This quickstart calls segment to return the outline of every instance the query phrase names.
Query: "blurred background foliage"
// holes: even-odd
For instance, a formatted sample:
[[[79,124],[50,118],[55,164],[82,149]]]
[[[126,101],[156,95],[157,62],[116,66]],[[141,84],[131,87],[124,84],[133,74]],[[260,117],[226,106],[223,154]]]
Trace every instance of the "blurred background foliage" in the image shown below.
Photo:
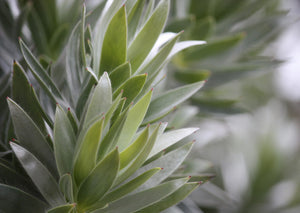
[[[208,44],[183,51],[174,57],[167,73],[166,87],[171,87],[175,84],[189,83],[201,80],[208,80],[205,88],[188,103],[178,108],[169,118],[169,127],[199,126],[200,130],[192,137],[197,139],[197,146],[182,167],[180,172],[213,173],[216,177],[201,187],[182,203],[165,212],[180,212],[197,213],[201,212],[242,213],[266,213],[270,212],[291,213],[300,212],[300,189],[299,156],[300,152],[299,137],[300,114],[298,100],[289,100],[279,95],[274,84],[274,75],[287,58],[282,53],[280,58],[276,56],[278,38],[290,25],[295,26],[295,19],[288,18],[289,11],[282,6],[287,2],[278,0],[173,0],[169,21],[164,31],[178,32],[184,30],[181,40],[206,40]],[[40,58],[45,67],[51,67],[51,62],[58,59],[72,28],[80,18],[81,1],[53,1],[51,14],[45,14],[44,1],[34,0],[22,0],[18,1],[0,0],[0,87],[0,121],[1,141],[7,141],[9,134],[7,127],[9,120],[5,98],[10,92],[10,83],[12,60],[22,61],[17,40],[18,36],[22,36]],[[94,1],[86,1],[88,10],[93,7]],[[17,7],[21,7],[19,11],[13,11]]]

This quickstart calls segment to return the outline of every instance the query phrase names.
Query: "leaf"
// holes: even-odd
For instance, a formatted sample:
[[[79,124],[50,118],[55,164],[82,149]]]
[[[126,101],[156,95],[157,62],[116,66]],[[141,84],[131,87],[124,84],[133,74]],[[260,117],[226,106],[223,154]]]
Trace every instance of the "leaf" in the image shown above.
[[[132,160],[136,158],[143,149],[146,144],[148,140],[149,131],[149,127],[148,125],[139,136],[130,146],[120,153],[120,169],[122,169],[128,165]]]
[[[89,125],[91,121],[100,116],[101,116],[102,113],[106,113],[109,109],[112,103],[112,93],[110,80],[108,74],[105,72],[100,79],[95,89],[88,107],[85,118],[84,125]]]
[[[157,140],[150,154],[149,153],[149,158],[153,156],[163,150],[179,141],[184,138],[190,135],[199,129],[197,128],[182,128],[184,129],[180,129],[167,132],[161,135]]]
[[[115,91],[114,96],[115,98],[122,90],[123,92],[123,97],[125,97],[127,98],[127,102],[126,102],[124,107],[128,106],[131,102],[135,99],[142,89],[145,83],[147,78],[147,74],[143,74],[141,75],[137,75],[129,79],[122,85],[121,85],[117,91]]]
[[[125,8],[125,4],[114,16],[110,22],[106,31],[105,36],[103,41],[101,57],[100,66],[100,75],[105,71],[109,72],[125,62],[126,61],[127,47],[127,22]]]
[[[111,151],[117,144],[119,138],[125,121],[128,113],[128,109],[127,109],[119,116],[103,139],[98,150],[98,153],[97,162],[103,159],[106,154],[107,153]]]
[[[150,123],[157,118],[160,117],[166,113],[179,104],[186,100],[190,97],[195,93],[203,86],[204,82],[196,82],[198,83],[191,84],[184,86],[176,88],[177,89],[170,90],[164,93],[153,100],[150,105],[144,120],[143,123],[144,124]]]
[[[54,178],[48,170],[44,167],[42,163],[38,160],[28,151],[22,147],[16,144],[11,142],[10,144],[15,154],[25,170],[39,190],[43,196],[51,206],[55,206],[60,205],[64,203],[64,200],[61,194],[58,186]]]
[[[180,81],[188,84],[197,82],[206,80],[210,77],[211,73],[209,70],[187,70],[179,71],[179,70],[174,73],[175,78]]]
[[[45,138],[38,128],[24,110],[19,106],[12,100],[8,98],[7,100],[8,104],[10,110],[16,136],[20,143],[41,161],[49,170],[56,178],[57,170],[54,157],[53,152],[48,144],[47,140]]]
[[[34,97],[32,93],[31,87],[27,78],[25,72],[21,66],[16,62],[14,62],[13,67],[13,74],[12,95],[15,102],[19,104],[28,114],[43,133],[47,132],[46,131],[44,122],[40,112],[40,109],[35,103]]]
[[[112,88],[113,92],[114,91],[119,88],[120,85],[121,87],[121,84],[130,78],[131,74],[131,67],[129,62],[127,62],[117,67],[111,72],[110,72],[109,76],[111,80]]]
[[[146,113],[151,100],[152,94],[152,90],[151,90],[142,98],[130,109],[123,128],[119,139],[118,144],[120,151],[123,151],[131,141],[133,137],[140,125],[143,120]]]
[[[72,213],[75,208],[76,208],[76,204],[67,204],[65,205],[59,206],[51,209],[46,212],[48,213]]]
[[[150,178],[155,174],[160,171],[161,171],[161,168],[156,167],[145,172],[139,176],[132,180],[127,183],[126,183],[113,191],[109,193],[101,200],[100,199],[100,203],[105,204],[111,202],[120,198],[128,194],[143,184]]]
[[[177,190],[171,194],[159,201],[143,209],[136,212],[137,213],[143,213],[156,212],[160,212],[176,204],[185,198],[194,190],[199,186],[199,183],[186,183]]]
[[[60,176],[64,175],[66,173],[70,173],[72,170],[73,164],[72,166],[73,160],[74,150],[75,146],[76,138],[74,131],[67,115],[64,111],[60,106],[57,106],[55,115],[54,130],[54,152],[57,166]]]
[[[117,148],[110,153],[100,162],[96,166],[85,180],[80,186],[77,196],[78,206],[79,209],[86,209],[103,197],[106,192],[110,189],[117,175],[119,167],[119,153]]]
[[[129,13],[128,18],[128,40],[129,42],[133,39],[139,25],[140,21],[144,6],[145,6],[145,0],[138,0],[133,6]],[[128,0],[126,6],[127,8],[128,6]]]
[[[73,189],[73,183],[71,174],[67,173],[62,176],[61,177],[59,181],[59,186],[61,191],[64,195],[67,201],[72,202],[74,202]]]
[[[95,211],[97,213],[115,212],[130,213],[142,209],[159,201],[169,195],[175,191],[188,181],[188,178],[183,178],[185,179],[180,179],[164,183],[153,188],[133,194],[120,199],[112,203],[106,208]]]
[[[51,98],[56,101],[58,99],[56,98],[62,99],[62,96],[57,88],[47,73],[39,63],[37,60],[33,55],[29,49],[23,42],[20,38],[19,41],[21,48],[22,53],[24,57],[24,58],[29,66],[32,73],[41,86],[49,96]]]
[[[22,212],[26,211],[27,212],[45,212],[45,211],[48,207],[48,205],[40,200],[14,187],[6,185],[0,183],[0,212],[11,213]]]
[[[69,119],[71,125],[75,134],[76,135],[78,131],[78,124],[77,124],[78,122],[75,117],[73,113],[71,111],[69,107],[68,109],[67,116]]]
[[[133,41],[132,42],[128,49],[128,54],[127,58],[130,62],[132,66],[132,73],[135,73],[144,60],[151,50],[161,32],[162,32],[164,26],[168,15],[169,8],[169,4],[170,4],[169,0],[162,0],[160,2],[155,10],[152,15]]]
[[[102,133],[103,125],[104,121],[104,117],[100,119],[99,119],[91,125],[90,126],[86,132],[84,138],[82,142],[80,141],[78,152],[76,155],[74,163],[74,170],[73,172],[75,181],[78,187],[82,181],[87,177],[96,164],[97,154]]]
[[[114,185],[118,185],[119,184],[131,176],[135,171],[141,167],[147,158],[156,141],[160,129],[160,125],[158,125],[149,138],[146,145],[145,144],[143,148],[136,157],[128,166],[121,170],[120,171]]]
[[[154,176],[146,183],[142,186],[139,190],[147,189],[152,187],[155,186],[160,183],[172,174],[182,163],[192,148],[193,142],[191,142],[173,151],[168,153],[147,165],[139,169],[132,177],[133,178],[137,176],[138,176],[151,168],[156,167],[162,167],[163,169],[162,171]]]

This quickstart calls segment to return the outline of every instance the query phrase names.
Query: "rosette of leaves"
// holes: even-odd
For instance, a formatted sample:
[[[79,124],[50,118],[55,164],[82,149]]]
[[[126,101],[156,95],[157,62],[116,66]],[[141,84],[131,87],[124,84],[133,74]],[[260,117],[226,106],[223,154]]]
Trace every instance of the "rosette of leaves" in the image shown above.
[[[195,81],[208,79],[204,92],[192,97],[192,103],[200,108],[202,113],[239,113],[248,110],[247,106],[239,105],[239,100],[244,94],[236,92],[238,85],[231,82],[234,80],[241,80],[251,76],[255,76],[260,73],[272,70],[281,62],[265,51],[281,32],[283,28],[284,17],[287,12],[281,10],[279,4],[281,0],[248,0],[244,1],[234,0],[213,0],[209,1],[201,0],[197,0],[181,1],[179,0],[174,2],[171,14],[172,15],[166,29],[172,31],[184,28],[185,32],[182,39],[197,39],[206,40],[207,44],[198,47],[194,47],[182,52],[175,57],[173,61],[174,76],[177,81],[191,83]],[[233,93],[238,98],[233,98]],[[242,91],[243,87],[238,89]]]
[[[203,85],[203,81],[196,82],[157,94],[155,89],[161,80],[160,71],[176,53],[188,47],[203,44],[202,40],[178,42],[181,33],[166,35],[162,33],[167,18],[170,5],[169,0],[162,0],[157,3],[134,0],[122,1],[116,0],[101,3],[96,6],[93,12],[87,15],[83,6],[81,20],[74,28],[66,46],[58,61],[51,65],[46,66],[40,63],[23,40],[19,39],[20,48],[26,63],[25,69],[17,62],[13,63],[12,95],[7,101],[13,125],[15,138],[3,145],[8,149],[4,157],[0,159],[0,210],[4,212],[127,212],[159,212],[177,203],[191,193],[195,188],[210,177],[200,175],[193,177],[183,174],[173,174],[183,161],[191,149],[193,142],[185,142],[181,140],[195,132],[197,128],[188,128],[166,131],[167,123],[159,121],[181,103],[197,92]],[[37,84],[32,85],[28,72],[32,75]]]

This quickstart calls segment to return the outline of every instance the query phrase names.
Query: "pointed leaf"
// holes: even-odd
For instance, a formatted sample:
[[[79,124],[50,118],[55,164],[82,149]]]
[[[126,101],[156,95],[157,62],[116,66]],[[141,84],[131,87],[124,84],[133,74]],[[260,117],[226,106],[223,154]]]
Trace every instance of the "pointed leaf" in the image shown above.
[[[150,178],[155,174],[160,171],[161,171],[161,168],[157,168],[154,168],[147,171],[134,179],[123,185],[111,192],[106,195],[105,196],[100,202],[101,203],[105,205],[107,203],[111,202],[120,198],[128,194],[143,184]]]
[[[76,155],[74,166],[74,178],[76,182],[77,185],[79,186],[82,181],[86,178],[94,167],[95,167],[97,155],[97,150],[98,150],[102,132],[104,120],[104,118],[100,118],[102,119],[99,119],[89,127],[87,131],[81,144],[77,154]]]
[[[40,161],[35,158],[36,157],[22,147],[16,144],[11,142],[10,144],[12,148],[18,159],[27,173],[30,177],[39,190],[43,196],[51,206],[56,206],[64,203],[64,200],[61,194],[58,186],[55,180],[51,174],[43,165]]]
[[[91,121],[97,117],[99,117],[102,113],[106,113],[110,107],[112,103],[112,92],[110,80],[108,74],[105,72],[101,77],[95,89],[88,107],[85,119],[84,125],[89,125]]]
[[[48,144],[47,140],[45,138],[38,128],[24,110],[19,106],[12,100],[8,98],[8,105],[10,110],[13,123],[16,136],[20,143],[34,155],[44,164],[55,177],[57,173],[57,171],[54,157],[53,152]]]
[[[162,171],[154,176],[146,183],[140,188],[140,190],[145,189],[151,188],[151,187],[155,186],[160,183],[173,173],[182,163],[190,151],[193,144],[194,143],[189,143],[169,153],[168,153],[160,158],[141,168],[132,176],[135,177],[154,167],[160,167],[164,168]]]
[[[62,97],[59,91],[54,83],[48,75],[47,73],[37,60],[33,55],[29,49],[20,38],[19,43],[20,41],[21,50],[23,54],[24,58],[29,66],[32,73],[36,79],[40,84],[45,91],[46,92],[47,92],[49,96],[55,100],[57,99],[55,97],[62,99]],[[54,94],[54,98],[53,96]]]
[[[150,122],[163,115],[179,104],[186,100],[190,97],[195,93],[203,86],[204,82],[198,82],[196,83],[180,87],[166,92],[153,100],[150,105],[144,120],[143,124],[151,123]]]
[[[182,200],[186,197],[194,190],[199,186],[199,183],[186,183],[177,190],[171,194],[159,201],[143,209],[136,212],[137,213],[143,213],[156,212],[160,212],[176,204]]]
[[[120,140],[119,139],[118,145],[121,151],[124,150],[131,141],[138,128],[143,120],[149,106],[152,95],[152,90],[151,90],[131,108],[128,114],[127,118],[125,122],[124,127],[121,133]]]
[[[76,139],[76,137],[71,124],[66,114],[63,109],[59,106],[57,106],[55,116],[54,131],[53,136],[54,134],[54,152],[58,170],[60,175],[61,176],[72,171],[72,166],[75,145]]]
[[[126,61],[127,45],[127,22],[125,8],[125,4],[114,16],[109,24],[103,41],[101,57],[100,68],[100,75],[105,71],[109,72],[125,62]]]
[[[130,146],[120,153],[120,169],[122,169],[128,165],[132,160],[138,156],[141,151],[142,153],[142,151],[148,140],[149,131],[149,127],[146,127],[140,135]]]
[[[129,13],[128,18],[128,41],[130,41],[133,39],[139,25],[140,21],[144,6],[145,6],[145,0],[138,0],[133,6]],[[126,8],[128,8],[128,2],[127,0]]]
[[[45,211],[48,207],[48,205],[40,200],[34,197],[33,196],[22,191],[17,188],[6,185],[0,183],[0,212],[6,213],[25,212],[45,212]]]
[[[128,59],[130,62],[132,66],[132,72],[135,73],[144,60],[151,50],[161,32],[162,32],[164,26],[168,15],[169,7],[169,0],[162,0],[160,2],[155,10],[152,15],[133,41],[132,42],[128,49]]]
[[[110,79],[111,79],[112,89],[114,91],[119,88],[119,86],[125,82],[130,78],[131,74],[131,69],[130,64],[131,63],[127,62],[123,64],[114,69],[109,75]]]
[[[61,191],[64,195],[67,201],[72,202],[74,202],[73,189],[73,183],[71,175],[69,173],[62,175],[59,181],[59,186]]]
[[[167,132],[160,136],[154,146],[149,156],[149,158],[153,156],[163,150],[179,141],[184,138],[190,135],[199,129],[197,128],[182,128],[184,129],[180,129]]]
[[[96,213],[116,212],[129,213],[142,209],[159,201],[171,194],[179,188],[188,181],[188,178],[183,178],[185,179],[180,179],[172,181],[167,182],[150,189],[133,194],[120,199],[110,204],[107,208],[100,210],[96,211]]]
[[[48,213],[70,213],[76,208],[76,204],[68,204],[60,206],[59,206],[51,209],[46,212]]]
[[[119,166],[119,153],[117,148],[110,153],[94,168],[90,174],[81,185],[79,189],[77,197],[78,205],[78,209],[85,209],[89,207],[103,197],[106,192],[110,189],[115,179],[118,172]]]
[[[31,87],[27,78],[25,72],[21,66],[16,62],[14,62],[13,67],[13,77],[12,92],[14,101],[20,105],[32,119],[36,124],[42,132],[46,133],[45,126],[45,125],[41,115],[39,107],[35,104],[34,97],[31,91]]]
[[[114,94],[114,98],[115,97],[122,91],[123,91],[123,97],[125,97],[127,98],[127,102],[126,102],[124,107],[128,106],[131,102],[135,99],[142,89],[145,83],[147,78],[147,74],[143,74],[141,75],[137,75],[129,79],[122,85],[119,88]]]
[[[157,139],[160,127],[160,125],[158,125],[149,138],[146,145],[143,148],[138,155],[128,166],[121,170],[120,171],[116,180],[114,184],[117,185],[124,181],[132,175],[135,171],[141,167],[147,158]]]

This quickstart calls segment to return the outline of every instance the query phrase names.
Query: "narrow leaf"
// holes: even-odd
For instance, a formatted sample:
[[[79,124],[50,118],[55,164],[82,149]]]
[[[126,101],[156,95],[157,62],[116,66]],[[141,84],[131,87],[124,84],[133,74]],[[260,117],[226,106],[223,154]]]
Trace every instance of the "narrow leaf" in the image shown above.
[[[156,212],[160,212],[176,204],[182,200],[186,197],[194,190],[199,186],[199,183],[186,183],[177,190],[171,194],[159,201],[143,209],[136,212],[137,213],[143,213]]]
[[[157,7],[150,18],[149,18],[147,22],[136,37],[132,42],[128,49],[128,59],[131,63],[132,67],[132,72],[135,73],[135,72],[142,63],[151,50],[161,32],[162,32],[164,26],[168,15],[169,7],[169,0],[162,0]]]
[[[109,72],[125,62],[126,61],[127,47],[127,21],[126,17],[125,6],[123,6],[114,16],[109,24],[103,41],[101,57],[100,68],[100,75],[105,71]]]
[[[117,148],[114,150],[103,159],[103,161],[99,162],[95,168],[80,186],[77,197],[78,205],[78,209],[85,209],[89,207],[103,197],[106,192],[110,189],[113,183],[118,172],[119,166],[119,153]]]
[[[98,117],[103,113],[106,113],[110,107],[112,103],[112,92],[110,80],[108,74],[105,72],[100,79],[95,89],[88,107],[85,118],[84,125],[89,125],[91,121]]]
[[[114,91],[119,88],[120,85],[121,87],[121,84],[130,78],[131,74],[131,67],[129,62],[127,62],[123,64],[114,69],[109,75],[110,79],[111,79],[112,89]]]
[[[43,165],[40,161],[35,158],[32,154],[22,147],[16,144],[11,142],[10,144],[12,148],[18,159],[27,173],[30,177],[39,190],[43,196],[51,206],[55,206],[60,205],[64,203],[64,200],[61,194],[58,186],[55,180],[51,174]]]
[[[152,94],[152,90],[151,90],[131,108],[129,112],[126,120],[119,140],[118,145],[121,151],[123,151],[130,143],[133,137],[140,125],[143,120],[146,113],[151,100]]]
[[[72,171],[72,166],[76,137],[74,131],[67,115],[64,111],[60,106],[57,106],[55,116],[54,131],[53,136],[54,134],[54,152],[58,170],[60,175],[61,176]]]
[[[8,105],[10,110],[16,136],[20,143],[34,155],[48,168],[51,173],[55,176],[57,175],[57,170],[53,153],[47,141],[39,129],[32,120],[23,109],[19,106],[12,100],[8,98]]]
[[[145,0],[138,0],[134,5],[130,11],[128,17],[128,41],[130,41],[133,39],[139,25],[140,21],[144,6],[145,6]]]
[[[144,120],[142,124],[146,124],[149,123],[159,117],[160,117],[169,111],[173,108],[181,103],[186,100],[195,93],[202,87],[204,83],[202,82],[198,82],[196,83],[180,87],[166,92],[153,100],[150,105]]]
[[[21,50],[25,59],[37,81],[39,82],[45,91],[46,92],[53,98],[53,94],[52,96],[53,93],[55,97],[62,99],[62,97],[59,91],[52,80],[51,79],[48,75],[46,70],[44,70],[44,69],[33,55],[29,49],[20,38],[19,43],[20,41]],[[56,98],[53,99],[56,100]]]
[[[86,178],[94,167],[95,167],[97,154],[97,150],[98,150],[104,122],[104,118],[100,118],[102,119],[99,119],[88,128],[85,135],[83,140],[80,145],[80,147],[77,154],[76,155],[74,166],[74,178],[76,182],[77,185],[79,186],[82,181]]]
[[[115,97],[122,91],[123,91],[123,97],[125,97],[127,98],[127,102],[126,102],[124,107],[128,106],[131,102],[135,99],[142,89],[145,83],[147,78],[147,74],[143,74],[141,75],[137,75],[129,79],[122,85],[119,88],[114,94],[114,98]]]
[[[179,188],[188,181],[188,178],[183,178],[185,179],[180,179],[172,181],[167,182],[150,189],[133,194],[120,199],[110,204],[107,208],[100,210],[96,211],[96,213],[116,212],[129,213],[142,209],[159,201],[171,194]]]

